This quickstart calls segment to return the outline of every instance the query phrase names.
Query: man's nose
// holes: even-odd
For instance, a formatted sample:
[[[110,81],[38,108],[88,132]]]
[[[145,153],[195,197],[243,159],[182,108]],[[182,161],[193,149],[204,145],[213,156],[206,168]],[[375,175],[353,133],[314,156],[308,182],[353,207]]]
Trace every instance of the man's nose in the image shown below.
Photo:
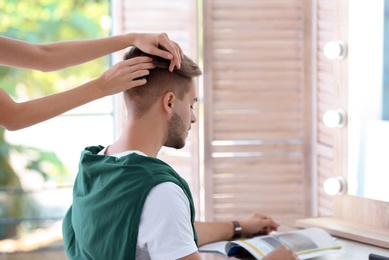
[[[197,120],[197,119],[194,113],[192,111],[191,122],[191,123],[195,123]]]

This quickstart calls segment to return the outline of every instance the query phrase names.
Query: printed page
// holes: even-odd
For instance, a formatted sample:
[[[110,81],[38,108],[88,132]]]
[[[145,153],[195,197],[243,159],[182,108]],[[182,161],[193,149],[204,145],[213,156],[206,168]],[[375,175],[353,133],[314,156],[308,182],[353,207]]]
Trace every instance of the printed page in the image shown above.
[[[268,236],[255,237],[250,239],[232,241],[226,245],[226,249],[227,255],[242,259],[247,259],[248,252],[257,259],[261,259],[266,255],[282,244],[283,244],[298,254],[300,259],[307,259],[313,257],[331,253],[342,253],[341,246],[336,239],[320,228],[308,228],[310,229],[298,230],[289,232],[281,233],[276,232]]]
[[[230,241],[219,241],[221,242],[216,242],[207,244],[200,247],[199,248],[199,252],[211,252],[209,253],[216,252],[222,254],[226,256],[226,250],[225,252],[226,244]]]
[[[300,259],[305,259],[326,254],[333,253],[342,253],[342,247],[338,241],[333,237],[323,230],[319,228],[310,228],[308,229],[298,230],[291,232],[278,234],[274,235],[279,239],[279,241],[290,248],[299,255]]]
[[[270,239],[274,240],[269,243],[265,241],[256,237],[249,239],[232,241],[226,245],[227,256],[236,258],[241,259],[251,259],[247,256],[251,255],[257,259],[261,259],[280,245],[279,241],[270,237],[266,237]]]

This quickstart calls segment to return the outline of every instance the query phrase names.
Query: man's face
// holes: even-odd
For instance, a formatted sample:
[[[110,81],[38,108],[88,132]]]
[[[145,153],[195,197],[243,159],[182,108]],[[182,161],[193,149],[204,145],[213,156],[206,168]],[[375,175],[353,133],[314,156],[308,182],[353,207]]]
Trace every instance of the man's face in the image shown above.
[[[197,96],[193,79],[190,83],[190,91],[184,96],[183,100],[177,99],[174,113],[168,123],[168,136],[164,146],[180,149],[185,146],[185,141],[188,135],[192,123],[196,122],[196,118],[193,107],[197,100]]]

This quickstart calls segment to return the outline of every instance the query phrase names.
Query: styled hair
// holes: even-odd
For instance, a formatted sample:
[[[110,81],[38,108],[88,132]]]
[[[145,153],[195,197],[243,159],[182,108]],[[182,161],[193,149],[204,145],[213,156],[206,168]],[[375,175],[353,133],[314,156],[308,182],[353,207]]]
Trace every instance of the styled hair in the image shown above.
[[[134,47],[124,54],[124,60],[125,60],[141,56],[148,56],[153,58],[153,64],[157,67],[154,69],[149,69],[150,74],[146,76],[147,84],[129,89],[124,92],[124,96],[127,107],[137,114],[142,114],[150,108],[158,98],[171,91],[176,95],[178,99],[182,100],[185,94],[189,92],[191,84],[190,84],[194,77],[199,77],[202,73],[198,65],[185,55],[181,62],[181,69],[174,69],[171,73],[168,69],[170,64],[170,60],[164,59],[158,56],[151,55],[143,52],[138,47]]]

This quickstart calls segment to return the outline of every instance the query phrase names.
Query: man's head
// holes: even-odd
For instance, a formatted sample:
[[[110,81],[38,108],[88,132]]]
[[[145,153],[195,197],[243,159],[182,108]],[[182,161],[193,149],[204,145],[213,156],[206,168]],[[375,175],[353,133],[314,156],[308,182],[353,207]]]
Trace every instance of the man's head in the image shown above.
[[[135,47],[128,51],[124,57],[125,60],[141,56],[148,56],[152,57],[156,68],[151,70],[149,75],[145,77],[147,82],[144,86],[132,88],[124,92],[124,96],[128,112],[135,118],[140,118],[146,114],[152,107],[156,105],[167,112],[171,114],[167,123],[167,133],[165,142],[163,145],[179,149],[184,146],[187,133],[190,128],[191,123],[195,123],[196,119],[193,113],[193,105],[197,100],[194,78],[201,75],[201,71],[196,63],[186,56],[182,60],[180,70],[175,69],[172,73],[168,69],[171,61],[165,59],[147,54]]]

